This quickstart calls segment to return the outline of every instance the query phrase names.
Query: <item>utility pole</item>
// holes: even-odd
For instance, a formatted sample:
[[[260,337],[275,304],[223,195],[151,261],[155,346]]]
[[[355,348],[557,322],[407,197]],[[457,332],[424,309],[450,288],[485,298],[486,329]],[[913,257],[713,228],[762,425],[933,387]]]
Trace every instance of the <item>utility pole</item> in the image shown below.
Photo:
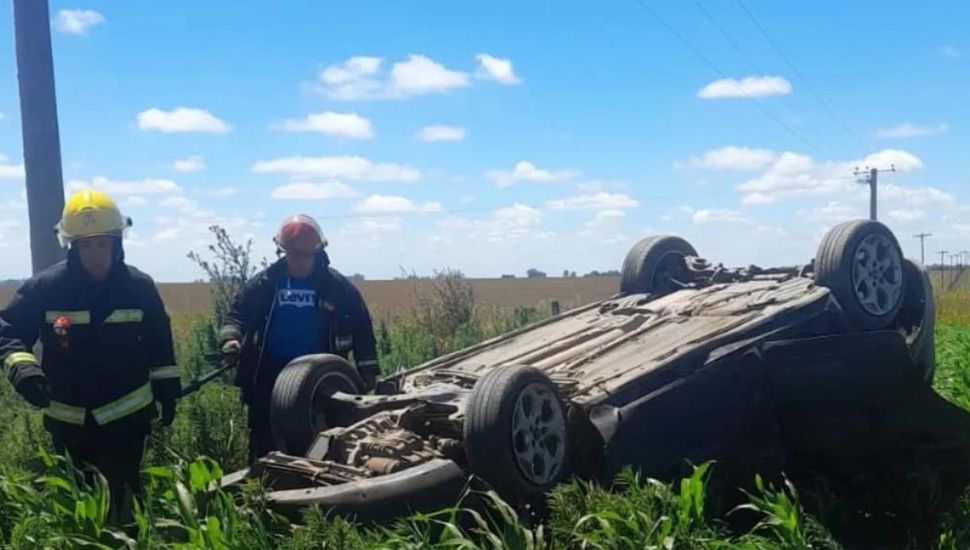
[[[867,167],[861,172],[857,166],[854,171],[854,175],[868,174],[866,178],[858,183],[863,183],[868,184],[870,188],[870,220],[877,220],[877,193],[878,175],[881,169]],[[895,172],[896,170],[893,163],[889,170],[884,169],[881,171],[888,171]]]
[[[930,233],[921,233],[914,235],[914,238],[918,238],[920,240],[921,260],[921,264],[925,266],[925,249],[924,247],[925,243],[925,239],[933,235]]]
[[[54,229],[64,205],[64,196],[51,41],[48,0],[13,0],[17,63],[29,222],[32,269],[36,273],[63,259],[64,251],[58,244]]]
[[[949,251],[943,250],[939,251],[941,260],[940,261],[940,280],[941,290],[945,290],[945,273],[946,269],[945,262],[945,255]]]

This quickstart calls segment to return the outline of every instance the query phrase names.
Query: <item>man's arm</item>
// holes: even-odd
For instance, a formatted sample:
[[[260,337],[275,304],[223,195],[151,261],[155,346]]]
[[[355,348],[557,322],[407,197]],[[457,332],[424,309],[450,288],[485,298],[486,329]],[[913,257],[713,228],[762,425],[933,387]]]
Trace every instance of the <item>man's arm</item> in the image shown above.
[[[363,378],[368,390],[373,388],[380,373],[376,344],[372,321],[368,308],[359,290],[349,281],[344,281],[351,318],[351,330],[353,338],[353,351],[354,361],[358,370]]]
[[[46,376],[32,350],[44,321],[44,308],[36,280],[29,280],[21,286],[8,306],[0,312],[0,362],[14,388],[29,402],[39,407],[47,406],[49,399]]]
[[[145,315],[143,321],[144,332],[143,337],[147,347],[147,354],[149,363],[152,388],[156,400],[162,403],[174,403],[181,393],[181,385],[180,372],[175,360],[173,340],[170,319],[155,285],[150,281],[146,288],[146,300]]]

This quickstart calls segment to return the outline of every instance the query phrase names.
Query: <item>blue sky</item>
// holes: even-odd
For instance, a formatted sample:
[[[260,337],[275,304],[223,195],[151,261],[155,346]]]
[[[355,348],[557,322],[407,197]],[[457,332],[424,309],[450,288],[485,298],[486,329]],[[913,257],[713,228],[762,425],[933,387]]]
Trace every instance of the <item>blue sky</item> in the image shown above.
[[[929,230],[928,251],[970,249],[970,170],[965,162],[970,49],[964,28],[970,12],[967,3],[855,2],[772,2],[761,0],[562,2],[276,2],[270,11],[263,2],[52,2],[52,35],[66,188],[93,184],[112,192],[135,224],[127,246],[129,260],[162,281],[190,280],[201,275],[184,256],[209,244],[208,225],[223,224],[238,238],[254,238],[258,255],[273,255],[271,237],[280,219],[297,210],[320,218],[336,268],[377,279],[453,266],[473,276],[496,276],[536,267],[552,273],[616,268],[633,242],[651,233],[676,233],[690,239],[704,256],[731,264],[788,264],[809,261],[825,228],[847,218],[867,216],[867,190],[853,181],[853,166],[895,164],[898,172],[882,176],[881,218],[897,233],[908,256],[919,257],[914,232]],[[0,203],[8,214],[0,220],[0,278],[27,276],[29,267],[12,10],[0,20],[0,145]]]

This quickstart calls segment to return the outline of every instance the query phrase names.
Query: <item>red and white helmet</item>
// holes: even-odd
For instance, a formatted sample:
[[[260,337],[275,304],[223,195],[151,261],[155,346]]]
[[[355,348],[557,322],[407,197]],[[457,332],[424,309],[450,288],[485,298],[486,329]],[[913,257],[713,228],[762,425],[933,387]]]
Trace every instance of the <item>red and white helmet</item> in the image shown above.
[[[305,254],[312,254],[326,247],[328,243],[316,221],[309,216],[302,214],[296,214],[283,221],[274,240],[278,247],[285,252],[294,251]]]

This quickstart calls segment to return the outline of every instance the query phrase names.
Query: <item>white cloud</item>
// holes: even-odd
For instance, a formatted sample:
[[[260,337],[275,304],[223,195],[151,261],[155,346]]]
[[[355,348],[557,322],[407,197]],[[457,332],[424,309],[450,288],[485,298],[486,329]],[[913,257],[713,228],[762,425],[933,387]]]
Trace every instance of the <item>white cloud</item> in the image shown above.
[[[192,156],[174,161],[173,165],[173,169],[179,172],[192,172],[201,171],[206,168],[203,158],[197,154]]]
[[[708,84],[698,91],[697,96],[704,99],[731,98],[751,98],[791,94],[792,89],[791,84],[786,79],[776,76],[762,76],[758,77],[747,77],[739,80],[731,78],[717,80]]]
[[[866,166],[887,167],[894,164],[899,172],[915,171],[922,167],[922,160],[905,150],[887,149],[869,155],[865,158],[846,162],[817,162],[808,156],[790,152],[783,152],[762,175],[744,181],[735,187],[742,195],[742,204],[752,205],[773,203],[786,198],[849,192],[860,187],[856,184],[853,175],[854,168]]]
[[[448,69],[441,64],[423,55],[411,54],[407,59],[393,64],[388,74],[382,72],[383,61],[380,57],[354,56],[341,64],[328,66],[320,73],[316,89],[332,99],[347,100],[398,99],[435,93],[447,93],[454,89],[470,86],[470,79],[467,73]]]
[[[167,179],[147,179],[123,181],[110,179],[102,176],[98,176],[88,180],[70,180],[67,184],[68,189],[72,192],[91,187],[101,190],[110,195],[156,195],[179,194],[183,189],[174,182]]]
[[[354,112],[348,113],[340,113],[328,111],[320,113],[310,114],[302,120],[287,120],[281,125],[281,129],[290,132],[316,132],[350,139],[363,140],[370,139],[375,135],[370,121]]]
[[[437,223],[438,230],[444,234],[459,234],[468,239],[482,239],[495,243],[509,243],[532,239],[545,239],[554,236],[552,232],[542,231],[539,228],[544,216],[542,211],[533,207],[515,202],[512,206],[496,209],[489,218],[472,220],[460,218],[451,218],[443,220]]]
[[[956,59],[962,57],[962,51],[955,47],[951,46],[946,46],[939,48],[938,53],[943,57],[947,59]]]
[[[511,172],[498,170],[491,170],[486,173],[486,177],[495,183],[500,187],[507,187],[519,182],[529,182],[548,183],[564,181],[575,177],[579,174],[575,171],[567,170],[553,171],[537,168],[533,163],[525,161],[521,161],[516,164]]]
[[[331,241],[353,243],[353,248],[375,249],[383,245],[388,237],[402,232],[404,228],[403,221],[398,217],[363,218],[350,221],[338,230]]]
[[[364,99],[379,96],[384,83],[376,79],[382,64],[381,58],[363,56],[350,57],[344,64],[327,66],[320,74],[319,79],[322,91],[329,97],[333,99],[350,100]]]
[[[638,201],[625,194],[619,193],[615,193],[600,192],[593,194],[576,196],[564,199],[547,201],[544,207],[554,210],[614,210],[635,208],[639,205]]]
[[[340,156],[312,157],[296,156],[256,162],[251,169],[256,173],[285,173],[304,176],[317,176],[326,178],[376,182],[416,182],[422,178],[421,172],[411,166],[389,163],[374,163],[368,159],[357,156]]]
[[[510,85],[521,84],[522,81],[515,74],[511,60],[506,58],[499,58],[483,53],[476,55],[479,67],[477,77],[483,79],[493,80],[502,84]]]
[[[412,54],[406,61],[395,63],[392,68],[390,78],[390,86],[392,93],[399,94],[403,96],[420,95],[431,93],[446,93],[454,88],[469,86],[469,78],[467,74],[460,72],[448,70],[442,65],[425,56]]]
[[[622,210],[614,209],[609,209],[597,212],[594,218],[585,223],[585,227],[588,229],[593,229],[609,225],[625,218],[626,214]]]
[[[466,138],[467,134],[465,128],[442,125],[430,125],[422,128],[416,135],[417,139],[425,142],[456,141],[461,141]]]
[[[629,188],[629,183],[625,181],[615,180],[589,180],[577,183],[577,189],[582,192],[587,193],[594,193],[607,190],[623,190]]]
[[[718,223],[752,224],[753,220],[745,216],[738,211],[727,209],[718,209],[699,209],[693,212],[692,217],[693,223],[698,225]]]
[[[741,171],[761,169],[776,159],[776,154],[772,151],[765,149],[731,146],[706,151],[702,156],[691,159],[690,165],[696,168],[715,170],[737,170]]]
[[[55,25],[57,30],[63,34],[78,35],[86,35],[88,30],[92,27],[106,22],[104,16],[98,12],[90,10],[77,9],[79,10],[60,10],[56,16]]]
[[[922,220],[925,219],[925,211],[918,209],[894,209],[887,212],[887,217],[892,221],[904,224]]]
[[[165,111],[157,108],[153,108],[143,111],[137,115],[138,128],[144,131],[157,131],[165,133],[226,133],[232,130],[231,126],[206,110],[180,106],[170,111]]]
[[[129,196],[122,201],[122,206],[127,207],[143,207],[149,204],[148,200],[144,197],[137,195]]]
[[[795,214],[802,220],[824,223],[827,227],[840,222],[852,219],[857,219],[868,216],[859,205],[852,205],[844,204],[838,201],[830,201],[824,205],[808,209],[799,209]]]
[[[919,125],[908,123],[904,123],[894,127],[881,129],[877,130],[876,136],[880,138],[910,138],[925,137],[937,135],[947,132],[949,128],[947,124],[943,123],[936,125]]]
[[[340,198],[349,198],[357,196],[357,192],[352,188],[345,184],[335,181],[330,181],[321,183],[301,182],[296,182],[283,185],[274,189],[271,195],[273,199],[294,200],[322,200]]]
[[[15,180],[21,180],[25,179],[25,168],[23,164],[16,165],[10,164],[6,156],[0,155],[0,180],[4,179]]]
[[[425,213],[440,212],[444,210],[440,203],[435,201],[431,202],[417,203],[407,198],[399,196],[378,195],[374,194],[369,196],[354,208],[356,212],[368,214],[411,213],[418,212]]]

